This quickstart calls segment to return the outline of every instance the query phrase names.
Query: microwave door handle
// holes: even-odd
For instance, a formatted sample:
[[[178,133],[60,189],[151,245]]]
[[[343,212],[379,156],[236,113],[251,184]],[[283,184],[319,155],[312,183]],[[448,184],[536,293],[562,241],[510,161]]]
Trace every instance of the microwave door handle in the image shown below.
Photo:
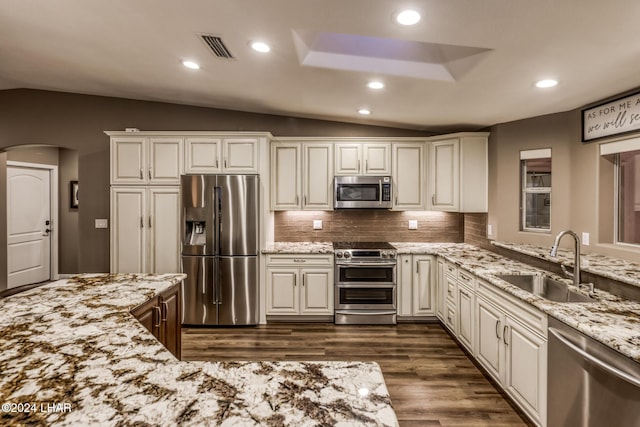
[[[379,205],[382,205],[382,197],[383,199],[382,190],[382,181],[383,180],[379,179]]]

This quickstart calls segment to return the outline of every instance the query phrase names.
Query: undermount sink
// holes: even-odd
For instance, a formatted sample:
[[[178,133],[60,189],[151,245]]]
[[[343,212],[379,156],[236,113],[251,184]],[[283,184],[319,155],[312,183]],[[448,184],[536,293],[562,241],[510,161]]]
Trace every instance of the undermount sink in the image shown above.
[[[498,275],[495,276],[521,289],[546,299],[558,302],[572,302],[576,303],[595,302],[595,300],[590,297],[569,289],[567,284],[542,274],[536,274],[514,275],[509,274],[507,275]]]

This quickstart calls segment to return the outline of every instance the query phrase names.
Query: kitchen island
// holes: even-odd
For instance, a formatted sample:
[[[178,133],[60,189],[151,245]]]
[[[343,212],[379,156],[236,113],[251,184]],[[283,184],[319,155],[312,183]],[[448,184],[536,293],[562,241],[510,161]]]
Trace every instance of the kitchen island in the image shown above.
[[[396,426],[397,422],[380,368],[375,362],[180,362],[129,313],[132,309],[185,279],[183,274],[161,275],[135,274],[87,274],[55,282],[0,300],[0,405],[0,424],[5,425],[120,425],[124,424],[264,426],[273,425],[331,425]]]

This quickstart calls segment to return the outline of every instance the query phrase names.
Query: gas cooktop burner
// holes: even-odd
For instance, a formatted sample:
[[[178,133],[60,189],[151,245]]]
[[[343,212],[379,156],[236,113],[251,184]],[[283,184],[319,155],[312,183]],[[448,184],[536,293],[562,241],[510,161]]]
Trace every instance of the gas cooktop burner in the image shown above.
[[[387,242],[333,242],[333,248],[336,250],[391,250],[395,250],[396,248]]]

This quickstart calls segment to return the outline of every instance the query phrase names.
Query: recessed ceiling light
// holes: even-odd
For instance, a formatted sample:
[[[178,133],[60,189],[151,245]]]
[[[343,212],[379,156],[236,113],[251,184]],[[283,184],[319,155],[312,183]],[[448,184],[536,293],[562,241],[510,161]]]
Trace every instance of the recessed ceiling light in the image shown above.
[[[539,81],[535,83],[535,86],[539,88],[548,88],[556,86],[558,83],[558,81],[553,79],[545,79]]]
[[[251,47],[256,51],[263,53],[268,53],[271,49],[269,45],[263,42],[257,41],[251,43]]]
[[[362,108],[358,110],[358,113],[362,115],[370,115],[371,113],[370,109]]]
[[[383,83],[379,81],[371,81],[367,83],[367,87],[371,88],[372,89],[380,89],[384,88],[384,83]]]
[[[193,61],[185,60],[183,60],[182,63],[185,67],[196,70],[201,68],[200,67],[199,64]]]
[[[417,24],[421,20],[421,15],[417,11],[413,10],[405,10],[398,13],[395,18],[398,23],[402,25],[409,26]]]

